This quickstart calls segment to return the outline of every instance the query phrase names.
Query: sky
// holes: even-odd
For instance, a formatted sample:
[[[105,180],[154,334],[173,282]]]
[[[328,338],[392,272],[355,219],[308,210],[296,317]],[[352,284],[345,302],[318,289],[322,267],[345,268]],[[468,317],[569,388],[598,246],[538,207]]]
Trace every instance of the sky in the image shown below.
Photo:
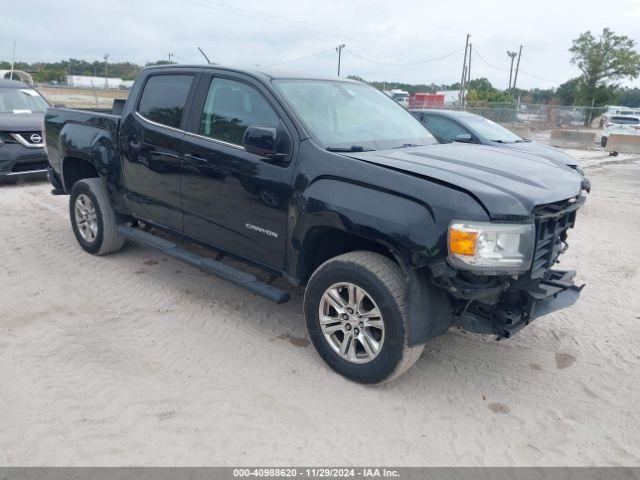
[[[93,61],[109,54],[109,61],[143,63],[167,58],[170,52],[177,63],[201,63],[205,61],[196,48],[200,46],[213,62],[233,66],[329,76],[336,76],[338,59],[335,47],[344,43],[341,65],[341,75],[357,75],[369,81],[397,81],[409,83],[453,83],[460,80],[466,33],[473,45],[471,78],[487,77],[497,88],[506,88],[509,80],[509,59],[506,50],[516,51],[523,45],[518,86],[524,88],[550,88],[580,74],[570,62],[569,48],[572,40],[585,31],[599,32],[606,26],[640,43],[640,0],[617,0],[609,5],[601,0],[459,0],[455,1],[407,0],[400,2],[373,0],[120,0],[1,0],[2,12],[0,19],[0,60],[11,60],[14,40],[16,44],[16,59],[29,62],[77,58]],[[623,84],[640,87],[640,80],[631,80]]]

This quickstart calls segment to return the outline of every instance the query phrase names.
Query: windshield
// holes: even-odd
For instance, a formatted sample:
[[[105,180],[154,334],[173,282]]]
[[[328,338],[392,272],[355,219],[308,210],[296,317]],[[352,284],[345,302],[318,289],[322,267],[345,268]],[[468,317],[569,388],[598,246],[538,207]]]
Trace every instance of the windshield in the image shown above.
[[[36,90],[28,88],[0,88],[0,113],[13,113],[18,114],[23,113],[44,112],[49,106]]]
[[[275,80],[275,84],[301,119],[326,149],[374,150],[432,144],[437,143],[434,137],[406,110],[382,92],[363,84],[334,81],[310,80]]]
[[[512,143],[525,141],[524,139],[502,126],[488,119],[481,117],[470,117],[472,118],[465,119],[478,136],[483,137],[488,140],[504,143]]]
[[[610,123],[619,124],[623,124],[636,125],[640,123],[640,119],[636,117],[612,117],[610,121]]]

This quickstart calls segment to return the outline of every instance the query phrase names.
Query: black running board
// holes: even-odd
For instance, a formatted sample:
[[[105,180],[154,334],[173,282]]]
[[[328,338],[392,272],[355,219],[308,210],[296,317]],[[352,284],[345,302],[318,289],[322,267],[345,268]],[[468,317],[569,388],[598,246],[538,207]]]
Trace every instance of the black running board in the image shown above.
[[[121,226],[117,229],[124,237],[141,245],[157,249],[169,256],[185,262],[207,272],[215,275],[275,302],[280,304],[289,300],[289,293],[264,283],[251,274],[224,264],[211,258],[201,256],[178,246],[174,243],[144,231],[128,226]]]

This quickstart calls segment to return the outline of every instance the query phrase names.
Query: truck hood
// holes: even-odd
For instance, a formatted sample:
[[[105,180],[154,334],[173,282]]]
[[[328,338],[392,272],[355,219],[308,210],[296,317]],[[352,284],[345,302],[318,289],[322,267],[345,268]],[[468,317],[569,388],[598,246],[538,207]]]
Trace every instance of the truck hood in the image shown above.
[[[0,131],[9,132],[18,132],[41,131],[44,116],[44,112],[37,112],[33,113],[0,113]]]
[[[482,146],[459,143],[452,143],[397,149],[348,153],[350,157],[448,184],[455,188],[464,190],[477,199],[486,209],[492,219],[513,219],[530,217],[535,206],[568,199],[580,194],[582,176],[550,159],[524,152],[488,146]]]
[[[503,148],[530,153],[541,156],[548,159],[553,160],[570,167],[574,168],[579,164],[574,158],[562,151],[550,146],[532,141],[527,142],[522,142],[498,145]]]

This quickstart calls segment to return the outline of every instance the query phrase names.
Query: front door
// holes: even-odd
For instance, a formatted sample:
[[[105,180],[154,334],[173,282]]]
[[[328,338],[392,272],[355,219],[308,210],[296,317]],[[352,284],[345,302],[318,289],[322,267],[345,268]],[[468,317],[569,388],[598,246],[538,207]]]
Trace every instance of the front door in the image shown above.
[[[282,268],[284,263],[288,214],[292,173],[293,141],[284,113],[270,97],[268,91],[252,79],[227,73],[203,75],[195,100],[189,127],[182,144],[183,161],[181,186],[184,215],[184,231],[189,236],[237,255],[276,269]],[[242,145],[244,133],[249,125],[276,127],[278,132],[278,151],[286,154],[286,159],[272,160],[246,151]]]

